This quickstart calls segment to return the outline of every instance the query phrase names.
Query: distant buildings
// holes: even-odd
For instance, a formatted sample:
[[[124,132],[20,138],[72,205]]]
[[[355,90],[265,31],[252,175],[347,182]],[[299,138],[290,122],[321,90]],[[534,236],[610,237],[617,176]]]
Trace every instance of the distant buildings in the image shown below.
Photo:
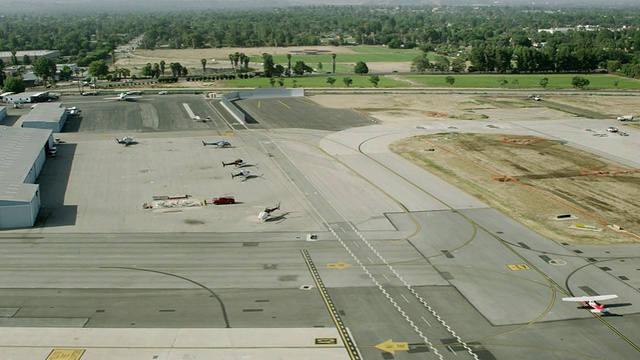
[[[59,58],[60,54],[58,50],[21,50],[16,52],[15,56],[18,62],[22,63],[24,56],[27,55],[32,61],[37,57],[45,57],[53,59]],[[11,64],[11,60],[12,54],[10,51],[0,51],[0,59],[2,59],[5,64]]]

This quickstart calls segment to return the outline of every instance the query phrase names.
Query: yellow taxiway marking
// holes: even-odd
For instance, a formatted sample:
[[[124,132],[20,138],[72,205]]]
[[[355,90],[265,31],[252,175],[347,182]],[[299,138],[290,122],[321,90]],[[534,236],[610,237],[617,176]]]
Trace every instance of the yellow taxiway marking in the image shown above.
[[[393,354],[397,351],[407,351],[409,350],[409,346],[407,342],[395,342],[394,343],[392,339],[390,339],[376,345],[375,347],[380,350]]]
[[[46,360],[80,360],[85,351],[84,349],[55,349],[47,356]]]
[[[279,99],[278,102],[289,109],[290,109],[292,108],[281,101]]]
[[[315,344],[318,345],[336,345],[337,343],[337,338],[315,338]]]
[[[351,265],[343,262],[340,262],[336,263],[327,263],[327,268],[331,268],[335,269],[342,270],[346,268],[353,266]]]
[[[508,268],[512,270],[513,271],[524,270],[528,270],[531,268],[526,264],[507,264]]]

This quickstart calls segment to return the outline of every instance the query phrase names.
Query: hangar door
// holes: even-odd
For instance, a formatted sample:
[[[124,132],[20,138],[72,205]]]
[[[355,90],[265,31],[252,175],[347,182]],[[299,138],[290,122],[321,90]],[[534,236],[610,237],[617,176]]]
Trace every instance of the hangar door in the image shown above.
[[[5,229],[29,227],[33,226],[33,213],[30,203],[22,203],[12,202],[10,206],[7,202],[0,202],[0,229]]]

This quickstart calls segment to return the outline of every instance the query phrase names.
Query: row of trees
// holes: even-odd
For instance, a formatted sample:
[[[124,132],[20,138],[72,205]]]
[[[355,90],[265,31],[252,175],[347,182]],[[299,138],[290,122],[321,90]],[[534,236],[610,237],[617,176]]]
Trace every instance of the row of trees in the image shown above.
[[[430,45],[442,53],[452,53],[465,46],[475,46],[479,43],[522,45],[529,48],[534,43],[558,40],[576,48],[586,44],[589,49],[616,49],[634,55],[640,48],[640,8],[615,9],[593,8],[582,9],[574,8],[549,10],[541,7],[457,7],[405,6],[401,7],[331,6],[306,6],[285,8],[236,11],[188,11],[165,13],[154,12],[136,13],[85,14],[81,17],[52,15],[15,14],[4,16],[0,25],[0,50],[7,51],[24,50],[58,49],[62,56],[86,66],[93,61],[105,58],[119,45],[127,42],[139,34],[145,34],[142,46],[151,49],[163,44],[172,48],[195,48],[236,46],[313,46],[331,42],[340,46],[347,43],[385,45],[393,48],[410,48],[420,45]],[[585,41],[578,42],[565,34],[538,32],[539,28],[582,25],[600,25],[601,31],[584,32]]]

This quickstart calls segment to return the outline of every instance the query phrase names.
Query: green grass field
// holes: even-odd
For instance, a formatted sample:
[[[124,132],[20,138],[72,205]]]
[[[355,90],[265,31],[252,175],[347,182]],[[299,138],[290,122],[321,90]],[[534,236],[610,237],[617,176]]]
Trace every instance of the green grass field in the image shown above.
[[[336,79],[333,86],[327,83],[328,76],[300,77],[284,78],[284,86],[289,88],[296,87],[310,88],[321,87],[331,87],[342,88],[346,86],[342,79],[349,76],[353,81],[350,88],[373,88],[373,84],[369,81],[370,76],[351,75],[347,76],[335,75],[337,76],[330,76]],[[272,87],[268,78],[255,78],[253,79],[246,79],[226,80],[225,85],[232,87]],[[380,76],[380,80],[378,86],[380,88],[388,88],[409,87],[409,84]],[[275,87],[279,85],[276,78]]]
[[[452,76],[455,80],[454,85],[449,85],[445,80],[448,75],[399,75],[403,78],[422,84],[426,87],[451,88],[455,89],[472,88],[511,89],[521,89],[542,90],[540,83],[541,78],[548,78],[547,89],[572,89],[572,78],[577,75],[567,74],[550,74],[540,75],[518,74],[511,75],[477,74],[457,74]],[[369,80],[370,75],[354,75],[335,75],[285,78],[285,87],[303,87],[307,88],[319,87],[346,87],[342,79],[349,76],[353,81],[352,88],[374,87]],[[604,74],[593,74],[589,75],[579,75],[589,80],[590,84],[584,89],[597,90],[640,90],[640,80],[626,78]],[[225,85],[232,87],[271,87],[269,79],[263,78],[246,79],[226,80]],[[411,87],[408,83],[397,81],[380,75],[379,88],[388,88]],[[336,79],[335,85],[331,86],[326,80],[330,76]],[[502,80],[507,81],[503,85]],[[275,86],[279,86],[276,80]]]
[[[403,75],[404,78],[421,83],[429,87],[475,88],[493,88],[516,89],[541,89],[540,80],[544,78],[548,79],[547,89],[569,89],[573,88],[572,83],[573,76],[580,76],[587,79],[591,83],[584,89],[635,90],[640,90],[640,81],[633,79],[604,74],[577,75],[571,74],[546,74],[542,75],[518,74],[501,75],[495,74],[459,74],[457,75],[451,75],[455,80],[454,85],[449,85],[445,80],[448,75]],[[507,82],[503,84],[502,80]]]
[[[425,75],[421,74],[399,75],[406,79],[421,84],[425,87],[454,88],[521,89],[544,90],[539,81],[544,78],[548,79],[547,89],[573,89],[572,80],[574,76],[580,76],[588,79],[590,83],[585,90],[640,90],[640,80],[627,78],[606,74],[523,74],[473,74],[450,74],[455,80],[453,85],[448,84],[445,80],[448,75],[434,74]],[[360,76],[353,74],[354,64],[359,61],[363,61],[368,64],[379,62],[391,63],[396,62],[410,62],[416,57],[420,55],[422,51],[415,49],[392,49],[381,46],[351,46],[352,54],[336,54],[336,71],[339,75],[334,76],[337,80],[333,87],[346,87],[341,78],[348,76],[354,80],[352,87],[372,87],[368,76]],[[326,78],[332,70],[332,61],[330,52],[317,55],[292,55],[291,62],[301,61],[313,68],[320,74],[327,76],[290,78],[285,79],[285,86],[290,87],[294,85],[301,87],[332,87],[326,83]],[[237,87],[264,87],[271,86],[268,79],[250,79],[246,80],[230,80],[224,81],[228,86]],[[380,76],[381,80],[378,87],[383,88],[407,87],[412,85]],[[274,63],[287,67],[287,60],[285,55],[273,55]],[[428,54],[429,58],[433,61],[436,56],[433,52]],[[318,63],[322,63],[322,69],[319,69]]]

